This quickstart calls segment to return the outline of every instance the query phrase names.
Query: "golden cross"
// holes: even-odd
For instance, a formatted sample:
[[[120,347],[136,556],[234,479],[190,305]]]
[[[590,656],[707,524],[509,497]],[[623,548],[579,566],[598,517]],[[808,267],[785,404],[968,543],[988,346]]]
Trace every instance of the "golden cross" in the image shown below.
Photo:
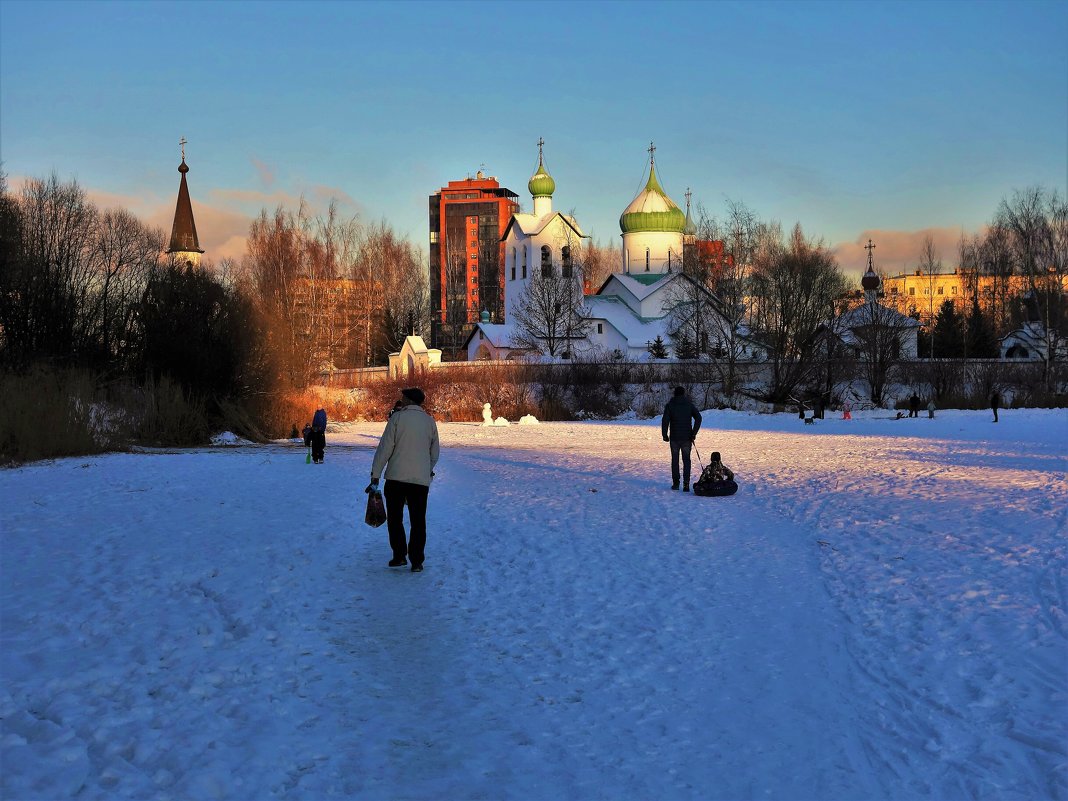
[[[654,161],[654,156],[656,148],[653,142],[651,140],[648,150],[650,154],[650,160],[652,164]]]
[[[185,154],[184,147],[187,141],[183,136],[180,140],[181,152],[182,161],[184,162]]]

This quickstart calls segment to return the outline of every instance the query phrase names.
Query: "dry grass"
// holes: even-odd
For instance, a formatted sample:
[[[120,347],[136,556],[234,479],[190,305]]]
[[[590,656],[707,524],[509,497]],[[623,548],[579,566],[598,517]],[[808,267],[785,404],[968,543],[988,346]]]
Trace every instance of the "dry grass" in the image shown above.
[[[128,433],[122,414],[104,400],[104,393],[92,374],[84,370],[40,368],[21,374],[0,374],[0,463],[9,464],[45,459],[99,453],[118,449],[124,446]]]

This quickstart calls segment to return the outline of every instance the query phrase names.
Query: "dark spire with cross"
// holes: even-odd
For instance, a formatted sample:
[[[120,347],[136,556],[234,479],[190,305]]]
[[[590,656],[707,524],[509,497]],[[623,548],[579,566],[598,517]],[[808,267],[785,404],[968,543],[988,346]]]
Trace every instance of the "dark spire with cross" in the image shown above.
[[[186,177],[189,169],[185,162],[185,146],[187,142],[183,136],[180,141],[182,160],[178,170],[181,175],[180,184],[168,253],[203,253],[204,251],[200,248],[194,220]]]
[[[868,268],[861,280],[861,284],[867,295],[869,302],[874,302],[881,282],[873,267],[873,251],[875,246],[870,238],[868,244],[864,247],[868,252]]]

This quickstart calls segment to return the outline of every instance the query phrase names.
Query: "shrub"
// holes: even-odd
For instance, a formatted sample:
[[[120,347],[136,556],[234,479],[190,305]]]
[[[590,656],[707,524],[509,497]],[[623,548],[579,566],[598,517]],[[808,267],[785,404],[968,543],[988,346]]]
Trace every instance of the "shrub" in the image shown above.
[[[74,369],[60,369],[38,366],[23,374],[0,373],[0,462],[6,464],[69,456],[93,454],[123,447],[127,433],[121,413],[109,407],[95,377],[89,371]]]

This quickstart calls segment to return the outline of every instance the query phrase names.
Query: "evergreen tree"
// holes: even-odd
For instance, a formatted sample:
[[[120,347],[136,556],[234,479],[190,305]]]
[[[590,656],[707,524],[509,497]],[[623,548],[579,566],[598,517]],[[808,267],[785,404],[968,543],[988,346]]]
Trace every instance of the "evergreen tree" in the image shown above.
[[[680,335],[675,344],[675,354],[678,359],[685,360],[689,360],[696,359],[698,355],[697,345],[685,334]]]
[[[669,357],[667,346],[660,335],[658,335],[655,340],[649,343],[648,351],[653,358],[660,359],[665,359]]]
[[[963,327],[962,322],[951,300],[947,300],[942,303],[937,316],[933,330],[933,339],[934,357],[939,358],[959,358],[965,355],[964,350]]]
[[[997,358],[999,354],[999,344],[989,322],[980,309],[977,298],[973,298],[972,308],[967,318],[966,324],[968,348],[968,356],[974,358]]]

